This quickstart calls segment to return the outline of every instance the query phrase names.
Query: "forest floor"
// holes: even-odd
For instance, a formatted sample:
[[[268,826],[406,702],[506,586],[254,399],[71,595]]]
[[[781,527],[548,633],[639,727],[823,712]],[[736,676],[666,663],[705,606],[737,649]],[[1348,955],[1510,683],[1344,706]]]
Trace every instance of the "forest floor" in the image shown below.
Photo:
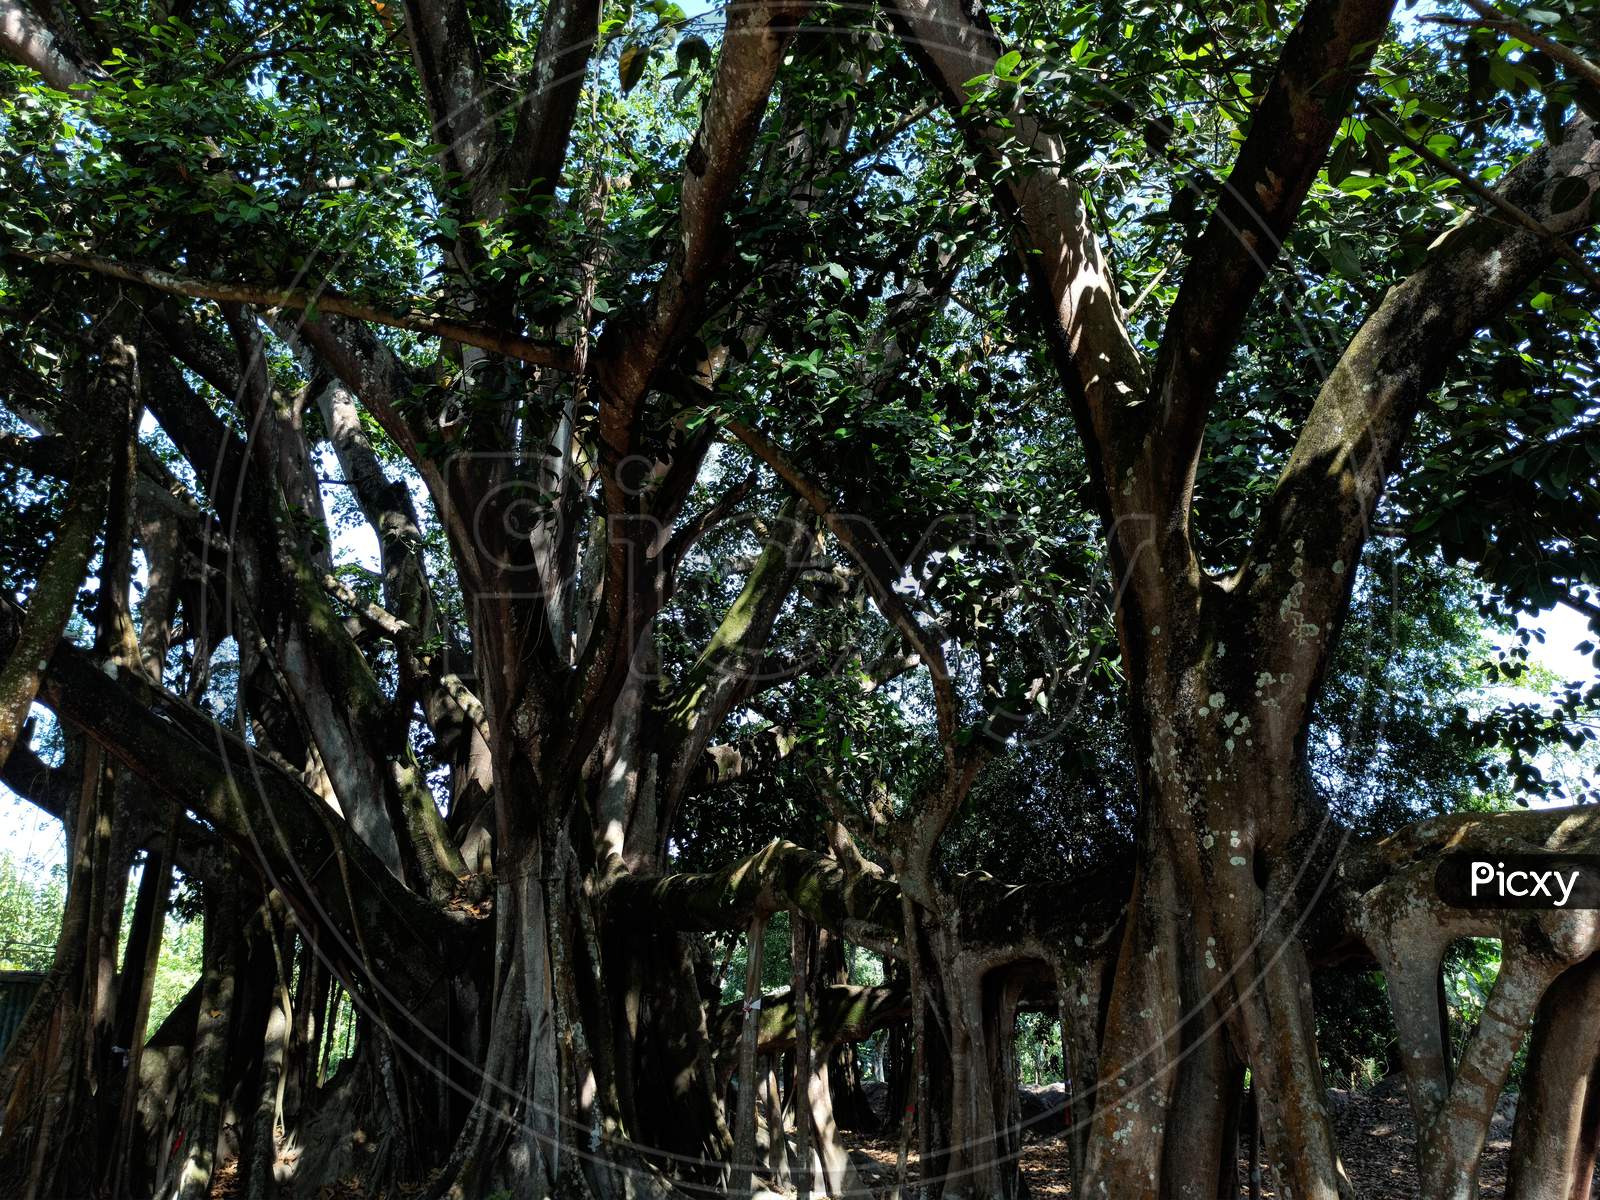
[[[1363,1200],[1421,1200],[1416,1173],[1414,1135],[1403,1081],[1389,1078],[1368,1091],[1332,1090],[1334,1125],[1345,1166]],[[1062,1200],[1072,1195],[1060,1084],[1050,1088],[1023,1088],[1023,1116],[1029,1127],[1019,1158],[1031,1200]],[[899,1137],[843,1134],[862,1182],[876,1200],[888,1200],[895,1192]],[[1501,1098],[1482,1161],[1480,1200],[1502,1200],[1516,1097]],[[236,1160],[229,1160],[215,1175],[209,1200],[235,1200],[242,1195]],[[360,1200],[368,1194],[354,1179],[347,1184],[322,1190],[319,1200]],[[1269,1169],[1263,1173],[1260,1200],[1279,1200],[1280,1194]],[[1241,1200],[1248,1198],[1249,1162],[1240,1158]],[[909,1165],[910,1176],[916,1178],[916,1155],[913,1147]],[[867,1084],[868,1094],[874,1100],[881,1085]]]
[[[1389,1078],[1368,1091],[1332,1091],[1334,1125],[1345,1166],[1362,1200],[1420,1200],[1411,1114],[1402,1080]],[[1036,1200],[1060,1200],[1071,1195],[1067,1142],[1055,1115],[1040,1111],[1051,1119],[1037,1121],[1033,1133],[1026,1137],[1019,1162],[1031,1196]],[[878,1198],[893,1196],[899,1139],[844,1134],[862,1180]],[[1499,1200],[1503,1195],[1516,1097],[1507,1095],[1500,1101],[1482,1161],[1481,1200]],[[1260,1194],[1262,1200],[1275,1200],[1280,1194],[1269,1171],[1264,1172]],[[1249,1163],[1240,1159],[1241,1197],[1248,1197]],[[1056,1132],[1044,1133],[1046,1125]],[[911,1160],[914,1175],[915,1151]]]

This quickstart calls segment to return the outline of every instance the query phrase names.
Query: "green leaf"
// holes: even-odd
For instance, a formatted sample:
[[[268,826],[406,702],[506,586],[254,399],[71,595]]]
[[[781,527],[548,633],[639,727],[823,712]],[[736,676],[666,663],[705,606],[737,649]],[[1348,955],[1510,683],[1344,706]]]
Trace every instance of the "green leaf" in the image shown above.
[[[691,65],[697,65],[702,69],[709,70],[712,63],[712,51],[706,40],[698,36],[689,36],[680,40],[676,48],[677,65],[680,71],[688,70]]]
[[[629,93],[641,78],[652,52],[650,48],[636,44],[630,44],[623,49],[620,55],[618,70],[620,84],[624,94]]]

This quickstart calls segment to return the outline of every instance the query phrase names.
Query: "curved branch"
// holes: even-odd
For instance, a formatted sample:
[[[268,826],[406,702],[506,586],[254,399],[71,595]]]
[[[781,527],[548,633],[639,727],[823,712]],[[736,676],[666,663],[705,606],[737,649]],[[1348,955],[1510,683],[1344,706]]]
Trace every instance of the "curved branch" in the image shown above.
[[[62,434],[50,434],[34,437],[5,433],[0,435],[0,462],[22,467],[36,474],[66,479],[71,475],[74,459],[73,440]]]
[[[531,339],[511,332],[426,313],[392,311],[344,295],[329,287],[311,291],[255,283],[207,281],[183,277],[155,267],[126,263],[93,255],[45,251],[11,245],[9,252],[42,264],[83,270],[141,285],[168,294],[273,308],[338,315],[417,333],[439,337],[500,354],[530,364],[566,371],[574,369],[571,352],[564,347]]]
[[[94,421],[94,429],[83,443],[73,467],[67,498],[55,536],[41,568],[25,614],[6,597],[0,597],[0,645],[7,655],[0,669],[0,766],[4,765],[20,735],[38,693],[46,666],[69,621],[109,502],[111,473],[109,433],[115,422]],[[133,384],[115,361],[102,361],[99,376],[114,386]]]
[[[365,625],[400,646],[413,647],[421,637],[416,627],[399,618],[380,606],[366,601],[335,575],[325,573],[321,579],[322,588],[330,596],[339,600]]]
[[[602,397],[600,432],[610,463],[614,465],[633,453],[637,433],[636,408],[662,364],[690,333],[706,294],[731,249],[727,217],[757,135],[776,76],[795,29],[808,10],[807,0],[757,0],[728,8],[722,50],[700,124],[686,157],[682,178],[679,231],[674,250],[648,307],[641,313],[609,323],[598,350],[596,370]]]
[[[1044,129],[1022,101],[1001,102],[992,118],[988,101],[974,105],[974,91],[992,82],[1003,48],[984,8],[953,0],[891,0],[886,8],[903,35],[902,42],[948,110],[989,175],[998,201],[1019,220],[1018,237],[1031,291],[1041,311],[1056,369],[1073,401],[1091,472],[1107,518],[1112,494],[1107,482],[1122,483],[1124,471],[1139,455],[1145,419],[1131,408],[1143,399],[1144,364],[1127,330],[1110,270],[1093,228],[1083,194],[1069,171],[1067,152],[1060,138]]]
[[[1560,256],[1574,266],[1596,292],[1600,294],[1600,272],[1588,263],[1572,244],[1521,208],[1509,201],[1497,191],[1484,185],[1470,174],[1408,135],[1388,107],[1375,99],[1365,98],[1362,103],[1364,107],[1381,119],[1391,135],[1420,158],[1457,180],[1473,194],[1547,242]]]
[[[541,196],[555,193],[570,146],[572,127],[588,72],[588,60],[594,51],[602,5],[596,0],[552,0],[543,13],[533,67],[509,149],[505,169],[507,186],[512,189],[528,187]]]
[[[484,69],[468,4],[463,0],[407,0],[403,9],[415,64],[437,139],[446,144],[442,156],[445,172],[464,178],[475,187],[492,162],[496,125],[484,110]]]
[[[348,935],[361,931],[381,972],[408,983],[413,1001],[436,982],[439,973],[466,951],[471,940],[461,936],[466,916],[441,912],[403,886],[322,799],[232,733],[173,694],[152,686],[136,673],[100,663],[84,651],[63,644],[55,649],[39,698],[65,722],[81,730],[150,787],[194,812],[289,898],[308,928],[332,924]],[[361,886],[344,888],[344,871]]]
[[[788,756],[799,743],[797,731],[791,726],[773,725],[729,743],[707,746],[685,784],[685,794],[695,794],[748,778],[771,767]]]
[[[1555,256],[1548,240],[1492,212],[1475,214],[1456,224],[1433,244],[1422,266],[1402,284],[1391,288],[1348,345],[1320,390],[1274,493],[1267,502],[1249,554],[1235,577],[1256,621],[1289,629],[1261,668],[1282,677],[1285,720],[1293,718],[1289,707],[1307,704],[1353,584],[1355,563],[1370,533],[1369,523],[1421,405],[1477,331],[1513,302]],[[1589,227],[1594,194],[1600,189],[1600,126],[1581,114],[1568,123],[1560,144],[1542,146],[1504,174],[1497,190],[1501,197],[1559,236]]]
[[[679,684],[661,705],[665,749],[662,791],[667,817],[663,825],[663,837],[671,827],[670,819],[710,739],[734,709],[760,683],[761,651],[787,598],[793,590],[816,534],[814,521],[795,516],[793,500],[786,506],[781,523],[789,526],[785,534],[774,537],[764,549],[739,594],[720,621],[715,632]]]
[[[780,839],[735,864],[716,872],[648,876],[619,873],[606,888],[604,902],[607,919],[624,925],[677,930],[734,930],[744,928],[754,916],[795,908],[824,929],[843,930],[849,923],[862,922],[893,938],[900,930],[899,885],[870,874],[848,872],[837,860]]]
[[[1573,72],[1592,86],[1600,88],[1600,67],[1563,44],[1541,34],[1523,22],[1482,0],[1462,0],[1465,4],[1480,16],[1485,26],[1508,33],[1529,46],[1541,51]]]
[[[1253,114],[1248,134],[1185,272],[1159,351],[1154,382],[1162,456],[1156,460],[1165,473],[1156,488],[1173,521],[1184,524],[1203,437],[1215,389],[1230,360],[1250,304],[1262,286],[1325,159],[1355,90],[1389,21],[1394,0],[1312,0],[1283,47],[1276,76]]]
[[[817,987],[810,1019],[810,1035],[814,1054],[825,1054],[834,1044],[864,1041],[883,1026],[909,1018],[911,1011],[909,991],[904,985],[858,986],[843,984],[825,984]],[[785,1052],[793,1048],[795,1037],[795,1010],[790,989],[761,999],[756,1045],[757,1053],[762,1055]],[[720,1047],[719,1056],[728,1057],[735,1053],[745,1018],[744,1003],[724,1004],[712,1019],[712,1036]]]
[[[0,782],[46,814],[64,822],[69,821],[81,787],[79,775],[68,769],[51,767],[24,744],[18,744],[0,772]],[[186,815],[180,819],[176,831],[176,862],[185,875],[201,880],[216,879],[237,866],[217,846],[214,834]],[[155,801],[153,790],[141,784],[127,789],[121,795],[134,846],[148,849],[163,843],[172,816],[170,803]]]
[[[957,702],[942,644],[926,632],[894,586],[901,573],[895,569],[892,555],[868,525],[850,520],[840,512],[818,485],[799,469],[775,443],[759,430],[737,419],[728,419],[725,427],[770,468],[823,519],[829,530],[863,570],[872,597],[885,618],[896,627],[929,670],[935,694],[936,712],[941,740],[948,742],[955,735],[958,712]]]
[[[104,76],[97,67],[80,63],[49,25],[19,0],[0,0],[0,50],[15,61],[36,71],[51,87],[63,91]]]

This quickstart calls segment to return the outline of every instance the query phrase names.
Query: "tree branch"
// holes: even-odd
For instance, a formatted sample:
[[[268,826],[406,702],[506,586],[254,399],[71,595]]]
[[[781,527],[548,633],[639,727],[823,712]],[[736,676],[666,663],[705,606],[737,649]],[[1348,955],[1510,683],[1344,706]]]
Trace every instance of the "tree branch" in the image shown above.
[[[649,876],[618,873],[606,888],[603,902],[608,920],[640,928],[713,931],[742,929],[753,916],[797,908],[821,927],[842,931],[847,922],[863,922],[893,939],[900,931],[899,885],[870,874],[848,872],[837,860],[781,839],[723,870],[708,873]]]
[[[569,349],[505,331],[431,314],[396,312],[345,296],[329,287],[312,291],[243,282],[215,282],[182,277],[154,267],[125,263],[92,255],[44,251],[12,245],[7,251],[42,264],[86,270],[174,295],[306,312],[308,318],[317,313],[333,314],[445,339],[497,353],[529,364],[570,371],[573,363]]]
[[[685,788],[686,794],[695,794],[747,778],[769,769],[790,755],[800,744],[799,729],[775,719],[771,725],[729,742],[706,747],[690,775]],[[920,657],[913,653],[897,653],[884,656],[866,665],[859,680],[862,692],[867,695],[920,665]],[[788,681],[824,664],[826,673],[831,673],[842,665],[852,654],[829,663],[825,659],[800,656],[771,667],[762,666],[761,677],[765,686]]]
[[[709,286],[718,274],[731,247],[726,218],[754,144],[775,78],[795,29],[810,7],[807,0],[757,0],[728,8],[722,51],[700,123],[688,152],[682,177],[679,228],[672,255],[646,311],[610,323],[597,350],[596,375],[602,397],[600,433],[611,468],[634,452],[637,405],[670,353],[691,333]]]
[[[856,986],[845,984],[824,984],[816,987],[810,1030],[814,1053],[823,1054],[838,1043],[863,1041],[883,1026],[908,1018],[911,1010],[909,991],[904,985]],[[795,1035],[792,989],[762,998],[758,1013],[757,1052],[762,1055],[782,1053],[793,1048]],[[718,1056],[732,1056],[744,1027],[745,1007],[743,1003],[724,1004],[713,1017],[711,1034],[721,1048]]]
[[[460,923],[426,903],[396,880],[372,851],[313,792],[218,723],[130,671],[111,668],[72,646],[60,645],[52,658],[39,697],[64,721],[85,733],[149,786],[193,811],[262,871],[266,885],[282,890],[310,928],[326,925],[329,917],[347,937],[360,927],[382,970],[431,988],[441,965],[466,949]],[[342,876],[346,870],[356,886],[346,890]]]
[[[798,501],[790,501],[783,513],[784,534],[771,540],[706,646],[662,705],[663,770],[661,838],[669,836],[672,816],[714,732],[759,681],[760,647],[765,644],[787,597],[793,590],[817,534],[814,520],[797,515]]]
[[[663,558],[674,570],[687,553],[706,533],[726,520],[751,491],[756,481],[756,474],[752,471],[673,535],[663,553]]]
[[[901,576],[890,553],[870,527],[844,517],[815,483],[801,471],[762,431],[732,418],[725,425],[757,458],[764,462],[823,519],[829,530],[864,571],[866,582],[880,611],[899,631],[929,670],[935,694],[936,714],[941,740],[947,744],[954,737],[958,719],[958,706],[942,644],[924,630],[895,587]]]
[[[36,474],[66,479],[71,475],[75,458],[73,440],[64,435],[56,434],[33,437],[4,433],[0,437],[0,462],[22,467]]]
[[[108,393],[106,404],[95,404],[88,414],[92,423],[79,448],[71,470],[67,496],[55,534],[29,598],[27,612],[18,609],[7,596],[0,596],[0,637],[6,656],[0,666],[0,766],[4,765],[25,726],[49,659],[66,629],[98,535],[107,518],[113,463],[115,431],[119,428],[112,399],[135,386],[128,357],[103,354],[90,396]],[[125,346],[120,337],[109,340]]]
[[[365,601],[342,581],[332,574],[323,574],[321,581],[324,590],[351,610],[364,624],[399,645],[406,646],[414,645],[421,635],[417,629],[380,606]]]
[[[1261,668],[1295,682],[1284,690],[1286,722],[1310,699],[1336,625],[1345,610],[1359,552],[1370,534],[1370,521],[1418,409],[1475,332],[1509,305],[1554,257],[1550,242],[1519,224],[1508,224],[1497,211],[1466,216],[1434,243],[1421,269],[1389,292],[1353,338],[1320,391],[1281,478],[1265,509],[1250,552],[1235,578],[1248,596],[1257,620],[1289,627]],[[1594,120],[1580,115],[1569,122],[1560,145],[1544,145],[1505,173],[1497,192],[1557,235],[1575,232],[1591,223],[1591,201],[1600,186],[1600,140]],[[1577,180],[1576,196],[1556,183]],[[1571,207],[1552,210],[1555,198]]]
[[[56,33],[42,19],[19,0],[0,0],[0,50],[15,61],[35,71],[52,87],[61,91],[105,77],[98,67],[80,63]]]
[[[1041,311],[1054,362],[1074,405],[1080,433],[1089,449],[1087,457],[1110,528],[1111,480],[1118,485],[1139,454],[1143,422],[1132,410],[1144,397],[1144,367],[1126,329],[1112,279],[1080,190],[1068,173],[1066,152],[1059,138],[1043,130],[1021,101],[985,96],[976,104],[968,81],[992,76],[1003,49],[985,12],[955,0],[889,0],[888,11],[903,35],[902,43],[947,107],[990,175],[997,200],[1019,221],[1018,237],[1031,291]]]
[[[482,62],[473,28],[472,15],[465,0],[406,0],[404,7],[414,61],[432,122],[434,134],[445,146],[442,164],[447,174],[461,177],[476,195],[484,174],[491,169],[495,142],[495,124],[483,107],[485,91]]]
[[[1541,34],[1530,26],[1482,0],[1462,0],[1465,4],[1481,16],[1483,25],[1509,33],[1532,48],[1539,50],[1569,69],[1592,86],[1600,88],[1600,67],[1563,44]]]
[[[41,811],[64,822],[70,820],[82,783],[75,771],[48,766],[26,744],[19,744],[0,772],[0,782]],[[231,864],[212,833],[185,815],[177,825],[176,860],[185,875],[203,880],[220,878]],[[153,790],[141,783],[119,794],[130,822],[133,844],[148,849],[162,841],[172,817],[170,802],[155,802]]]
[[[551,0],[543,14],[533,67],[517,116],[517,125],[506,157],[506,184],[510,189],[531,188],[538,195],[552,195],[559,184],[571,140],[571,133],[596,40],[602,5],[596,0]]]
[[[1273,81],[1252,116],[1249,132],[1189,262],[1164,332],[1153,381],[1161,478],[1156,482],[1166,529],[1186,530],[1195,471],[1217,383],[1227,368],[1250,305],[1263,284],[1328,153],[1328,149],[1389,20],[1394,0],[1312,0],[1284,45]]]
[[[719,64],[682,175],[678,238],[653,297],[642,311],[611,319],[602,337],[593,363],[599,411],[599,475],[609,527],[598,620],[578,664],[580,715],[563,770],[578,770],[600,733],[611,698],[620,692],[646,622],[663,603],[664,565],[651,548],[648,527],[676,517],[710,442],[709,430],[674,448],[650,511],[619,473],[641,450],[643,404],[660,370],[695,332],[708,288],[717,277],[731,248],[727,219],[788,44],[809,0],[757,0],[728,8]]]
[[[747,778],[774,765],[788,756],[799,743],[796,729],[791,726],[775,724],[731,742],[707,747],[684,785],[686,793],[693,794],[713,789]]]
[[[1594,290],[1600,295],[1600,272],[1590,265],[1573,245],[1520,207],[1512,203],[1497,191],[1488,187],[1467,172],[1407,134],[1387,106],[1372,98],[1363,98],[1362,106],[1381,120],[1391,135],[1420,158],[1454,178],[1476,196],[1546,241],[1557,254],[1574,266]]]

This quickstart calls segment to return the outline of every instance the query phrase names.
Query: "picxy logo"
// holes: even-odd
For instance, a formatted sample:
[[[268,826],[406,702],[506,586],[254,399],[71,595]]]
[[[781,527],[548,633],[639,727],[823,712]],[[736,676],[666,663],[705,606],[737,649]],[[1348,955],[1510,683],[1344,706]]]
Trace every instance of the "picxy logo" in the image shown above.
[[[1482,909],[1600,909],[1600,856],[1563,854],[1554,852],[1495,853],[1491,855],[1454,853],[1442,858],[1434,879],[1439,896],[1454,907]]]
[[[1492,893],[1500,898],[1530,898],[1542,896],[1551,898],[1555,907],[1565,907],[1579,876],[1579,870],[1564,872],[1557,870],[1507,870],[1504,862],[1473,861],[1469,874],[1470,893],[1475,898]]]

